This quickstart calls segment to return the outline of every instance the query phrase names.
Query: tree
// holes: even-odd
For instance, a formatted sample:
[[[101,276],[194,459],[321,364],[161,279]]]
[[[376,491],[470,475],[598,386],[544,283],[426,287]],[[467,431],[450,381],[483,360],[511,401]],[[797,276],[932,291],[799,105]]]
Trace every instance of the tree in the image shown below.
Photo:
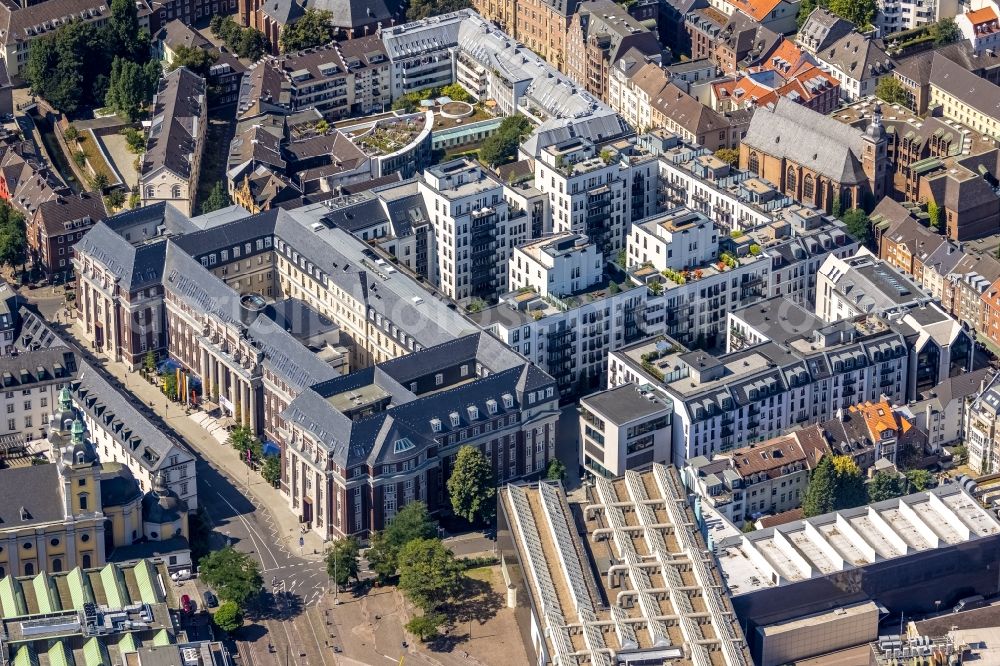
[[[140,64],[147,62],[150,58],[149,46],[150,38],[148,31],[139,27],[137,7],[133,0],[111,0],[111,14],[107,27],[109,43],[113,54]]]
[[[72,153],[72,158],[77,165],[79,167],[83,168],[86,164],[87,160],[86,153],[82,150],[77,150]]]
[[[263,581],[258,563],[250,556],[228,546],[203,557],[199,565],[199,576],[205,583],[216,590],[222,599],[233,602],[242,609],[262,591]]]
[[[162,389],[165,395],[172,399],[176,399],[177,395],[177,379],[175,371],[168,369],[161,373],[162,385]]]
[[[0,264],[12,267],[19,265],[23,265],[26,260],[26,254],[27,242],[24,216],[5,202],[0,202]]]
[[[759,255],[762,250],[760,245],[756,244],[751,244],[748,249],[749,254],[754,257]]]
[[[460,10],[471,6],[470,0],[412,0],[407,7],[406,17],[408,21],[415,21],[431,16],[435,16]]]
[[[830,0],[829,5],[830,11],[844,19],[854,24],[859,30],[863,29],[871,24],[876,12],[877,6],[876,0]]]
[[[945,45],[956,41],[961,38],[961,33],[954,18],[945,18],[929,26],[929,34],[933,36],[935,45]]]
[[[438,613],[426,613],[413,617],[405,626],[406,630],[417,637],[421,642],[425,642],[430,638],[437,635],[439,627],[444,623],[446,619],[445,615]]]
[[[181,67],[185,67],[195,73],[203,77],[207,77],[212,66],[218,58],[218,54],[213,51],[202,48],[184,45],[180,45],[173,51],[173,57],[167,67],[167,71],[172,71]]]
[[[847,233],[864,246],[870,246],[872,242],[872,228],[867,214],[862,210],[858,208],[852,208],[843,214],[842,219],[846,225]]]
[[[124,190],[120,188],[112,189],[105,198],[105,205],[111,210],[117,210],[122,208],[126,202],[126,195]]]
[[[399,559],[399,588],[413,604],[425,612],[435,611],[456,595],[461,588],[462,568],[451,550],[445,548],[439,538],[411,540],[401,549]]]
[[[905,492],[905,481],[898,474],[882,471],[876,473],[868,484],[867,490],[869,504],[902,496]]]
[[[266,482],[273,486],[277,486],[280,480],[281,470],[280,457],[271,455],[266,457],[261,468],[261,476]]]
[[[441,90],[441,95],[448,97],[453,101],[466,102],[470,102],[472,98],[462,85],[458,83],[455,83],[444,86]]]
[[[150,103],[156,84],[156,80],[150,81],[151,76],[158,76],[158,72],[150,70],[134,62],[116,56],[112,64],[110,80],[105,98],[105,104],[128,122],[132,122],[138,118],[141,112]]]
[[[863,477],[856,463],[849,456],[825,456],[811,474],[802,502],[802,508],[805,516],[809,517],[862,505],[866,502],[867,496]]]
[[[561,481],[565,479],[566,475],[566,468],[562,461],[557,458],[553,458],[549,464],[546,473],[546,479],[556,481]]]
[[[739,161],[739,152],[737,149],[721,148],[715,151],[716,157],[732,166],[736,166]]]
[[[63,133],[64,139],[68,142],[77,140],[80,137],[79,132],[74,125],[70,124]]]
[[[796,19],[798,28],[801,28],[810,14],[819,6],[816,0],[801,0]]]
[[[72,115],[79,108],[103,99],[106,85],[100,77],[109,69],[105,35],[92,23],[73,20],[44,35],[31,41],[23,76],[31,88],[32,93],[41,97],[60,112]]]
[[[212,619],[218,628],[228,633],[235,631],[243,626],[243,616],[240,608],[234,601],[226,601],[221,604],[214,614]]]
[[[841,199],[839,193],[834,195],[831,207],[831,214],[835,217],[840,218],[842,214],[842,206]]]
[[[899,79],[891,75],[886,75],[879,79],[875,91],[875,96],[888,104],[893,104],[908,105],[909,101],[909,97],[906,90],[903,86]]]
[[[939,229],[940,221],[940,210],[938,205],[933,201],[928,201],[927,210],[929,221],[929,225],[932,229],[937,230]]]
[[[330,11],[308,8],[297,21],[285,25],[280,33],[279,44],[283,53],[293,52],[329,43],[334,39],[335,33],[332,23],[333,15]]]
[[[241,458],[245,458],[247,452],[252,450],[257,439],[249,427],[241,424],[235,427],[230,433],[228,440],[230,445],[241,454]]]
[[[437,532],[437,526],[429,516],[426,504],[417,500],[407,504],[400,510],[385,529],[372,536],[370,546],[366,556],[373,571],[384,581],[395,575],[398,569],[399,550],[411,540],[434,537]]]
[[[143,132],[133,127],[127,127],[120,131],[125,138],[129,151],[135,154],[142,154],[145,150],[146,140]]]
[[[269,50],[269,43],[265,35],[253,28],[245,28],[236,23],[231,16],[220,17],[216,16],[210,21],[210,31],[217,37],[223,40],[227,47],[241,58],[245,58],[254,61],[259,60],[261,56]]]
[[[496,166],[508,162],[516,156],[518,147],[531,130],[531,125],[527,118],[521,115],[508,116],[503,120],[496,131],[484,141],[480,150],[480,160],[491,166]]]
[[[326,553],[326,569],[329,577],[340,587],[347,585],[351,578],[358,580],[358,564],[359,546],[357,540],[352,537],[348,537],[334,542],[332,547]]]
[[[143,368],[146,373],[151,373],[155,371],[156,365],[156,357],[155,353],[150,349],[146,354],[143,361]]]
[[[91,178],[91,184],[94,190],[103,194],[104,190],[110,185],[109,180],[107,175],[102,172],[96,172]]]
[[[493,470],[489,462],[479,448],[466,445],[459,449],[454,466],[447,482],[453,512],[471,522],[490,517],[495,509],[495,490]]]
[[[225,207],[229,205],[229,197],[221,181],[217,181],[210,192],[208,196],[202,203],[201,210],[202,214],[206,214]]]
[[[936,480],[933,474],[927,470],[923,469],[913,469],[905,472],[906,479],[910,487],[910,492],[921,492],[936,485]]]

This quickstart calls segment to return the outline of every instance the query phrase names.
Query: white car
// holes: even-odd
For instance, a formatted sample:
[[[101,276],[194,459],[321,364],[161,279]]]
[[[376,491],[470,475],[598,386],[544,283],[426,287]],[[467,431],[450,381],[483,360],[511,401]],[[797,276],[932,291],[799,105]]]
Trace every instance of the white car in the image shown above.
[[[182,569],[171,574],[171,580],[175,582],[179,582],[191,579],[192,575],[191,571],[187,569]]]

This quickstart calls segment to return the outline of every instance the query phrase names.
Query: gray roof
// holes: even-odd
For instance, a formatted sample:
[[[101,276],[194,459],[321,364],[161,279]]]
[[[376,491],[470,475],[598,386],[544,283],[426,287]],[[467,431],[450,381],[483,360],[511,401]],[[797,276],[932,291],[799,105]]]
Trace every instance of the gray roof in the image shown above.
[[[823,328],[824,322],[819,317],[784,296],[774,296],[733,311],[732,315],[742,320],[773,342],[783,344],[795,338],[811,335],[811,332]]]
[[[362,462],[373,464],[415,456],[414,450],[397,451],[394,444],[405,437],[418,449],[437,445],[431,419],[439,419],[442,433],[451,432],[451,414],[456,413],[461,429],[471,423],[470,407],[476,407],[482,420],[491,407],[499,414],[520,409],[528,393],[553,388],[553,396],[543,399],[555,403],[558,395],[553,379],[482,331],[451,342],[411,354],[313,386],[296,397],[281,416],[287,422],[296,424],[316,438],[338,465],[349,467]],[[502,368],[469,382],[457,382],[441,390],[430,390],[417,397],[402,385],[428,378],[426,374],[455,367],[463,362],[474,370],[477,364]],[[384,410],[352,420],[329,401],[330,397],[358,391],[376,386],[391,402]],[[514,401],[510,410],[504,407],[502,397],[508,393]]]
[[[166,240],[160,240],[138,246],[134,246],[112,230],[103,222],[99,222],[77,243],[74,249],[79,253],[86,253],[102,264],[116,277],[122,286],[132,292],[161,282]]]
[[[837,16],[825,8],[817,7],[809,15],[797,33],[796,40],[800,45],[812,52],[823,51],[839,40],[846,36],[854,30],[854,25],[850,22]]]
[[[190,459],[191,455],[184,445],[168,437],[164,430],[150,421],[143,412],[136,408],[134,396],[124,394],[104,378],[100,372],[83,362],[78,379],[72,383],[75,404],[95,420],[102,423],[102,428],[113,438],[145,469],[152,472],[167,464],[169,454],[182,454],[182,458]]]
[[[952,60],[940,54],[935,54],[932,60],[929,82],[931,86],[937,87],[973,108],[991,118],[1000,118],[1000,87],[976,75]]]
[[[864,147],[864,135],[861,131],[785,98],[779,98],[774,107],[758,108],[751,121],[743,142],[751,148],[760,150],[766,154],[785,159],[845,185],[864,183],[867,178],[861,163]]]
[[[817,59],[835,66],[853,79],[862,80],[886,74],[893,69],[894,63],[879,43],[870,37],[853,31],[816,55]]]
[[[611,421],[614,425],[619,425],[661,412],[667,408],[659,399],[649,399],[632,384],[626,384],[621,386],[592,394],[580,399],[580,404],[597,412]]]
[[[205,110],[205,80],[185,67],[181,67],[167,74],[161,79],[154,103],[153,117],[142,162],[141,175],[144,179],[149,176],[164,167],[185,181],[192,176],[191,166],[195,160],[195,151],[201,148],[201,138],[207,129],[202,121]]]
[[[262,314],[247,328],[247,336],[265,356],[264,364],[279,376],[291,387],[301,390],[308,386],[334,378],[339,374],[281,326],[277,325],[268,317]]]
[[[78,360],[75,354],[66,347],[41,348],[10,355],[0,356],[0,389],[12,390],[13,388],[24,389],[43,382],[66,382],[76,374],[78,367]]]
[[[56,464],[46,464],[0,469],[0,529],[10,529],[56,521],[64,519],[62,497],[60,491],[61,484]]]

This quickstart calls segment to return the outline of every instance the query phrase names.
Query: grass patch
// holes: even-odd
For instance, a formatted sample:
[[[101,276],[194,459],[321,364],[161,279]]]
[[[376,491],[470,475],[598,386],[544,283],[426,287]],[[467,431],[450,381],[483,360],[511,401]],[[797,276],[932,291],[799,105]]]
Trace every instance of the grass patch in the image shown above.
[[[465,576],[477,580],[487,582],[491,582],[493,577],[492,566],[484,566],[471,569],[464,572]]]
[[[118,180],[116,175],[102,155],[92,136],[88,133],[81,133],[78,140],[66,142],[72,147],[75,143],[75,149],[82,150],[86,157],[88,163],[95,174],[100,173],[104,174],[110,184],[114,184]]]

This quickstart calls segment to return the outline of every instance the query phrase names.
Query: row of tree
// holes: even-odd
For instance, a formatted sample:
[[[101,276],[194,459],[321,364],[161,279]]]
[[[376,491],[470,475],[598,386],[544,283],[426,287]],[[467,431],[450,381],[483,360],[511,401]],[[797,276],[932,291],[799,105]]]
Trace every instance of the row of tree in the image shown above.
[[[895,498],[914,492],[923,491],[935,484],[934,476],[928,471],[921,469],[908,470],[903,474],[885,471],[878,472],[866,483],[863,473],[850,456],[825,456],[812,472],[802,502],[803,513],[807,517],[853,508],[867,504]]]
[[[130,0],[112,0],[109,21],[99,28],[95,23],[74,20],[62,25],[54,31],[31,42],[24,75],[34,94],[39,95],[60,112],[71,114],[84,107],[107,105],[131,121],[140,108],[152,98],[159,73],[158,64],[150,62],[149,35],[147,30],[139,27],[136,4]]]
[[[269,51],[270,45],[265,35],[254,28],[241,26],[233,20],[232,16],[223,16],[217,15],[212,17],[210,24],[210,30],[213,35],[223,40],[227,47],[238,56],[253,61],[257,61]]]
[[[495,132],[483,142],[479,152],[479,157],[481,161],[490,166],[498,166],[513,160],[517,154],[518,147],[530,133],[532,128],[528,119],[521,115],[517,114],[505,118]]]

